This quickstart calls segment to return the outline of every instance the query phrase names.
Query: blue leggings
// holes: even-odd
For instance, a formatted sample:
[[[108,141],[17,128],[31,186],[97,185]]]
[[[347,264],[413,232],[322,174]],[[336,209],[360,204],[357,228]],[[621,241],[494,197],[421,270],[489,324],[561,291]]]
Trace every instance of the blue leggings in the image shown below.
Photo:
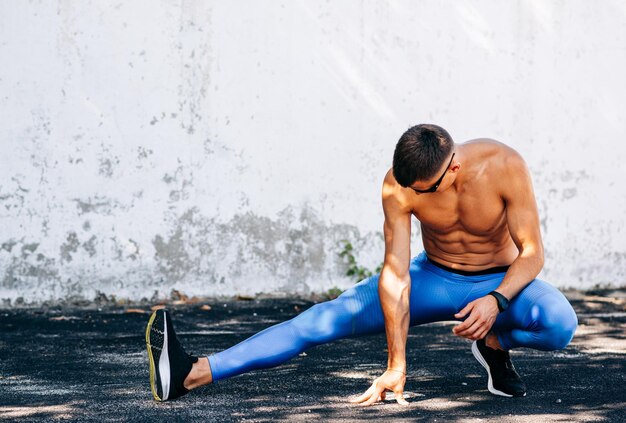
[[[385,332],[384,319],[378,295],[378,274],[358,283],[333,300],[317,304],[292,319],[272,326],[228,349],[208,357],[214,382],[252,370],[277,366],[311,347],[343,338]],[[514,298],[505,312],[499,314],[492,329],[504,349],[525,347],[542,350],[558,350],[566,347],[573,337],[577,324],[577,317],[569,302],[560,291],[542,280],[535,279]],[[499,286],[505,273],[466,276],[450,272],[432,264],[424,252],[411,260],[410,269],[411,284],[410,303],[410,326],[439,321],[457,320],[452,316],[468,303],[485,295]]]

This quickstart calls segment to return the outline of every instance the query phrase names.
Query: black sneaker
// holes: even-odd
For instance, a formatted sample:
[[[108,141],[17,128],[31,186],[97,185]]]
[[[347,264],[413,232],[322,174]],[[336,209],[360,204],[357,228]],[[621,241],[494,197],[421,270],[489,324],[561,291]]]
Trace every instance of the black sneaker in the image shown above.
[[[509,355],[508,351],[497,350],[486,346],[484,338],[473,342],[472,347],[472,352],[474,356],[478,361],[488,372],[488,390],[493,394],[508,397],[522,397],[526,395],[526,388],[525,384],[515,369]]]
[[[172,400],[185,394],[189,391],[183,386],[183,382],[191,370],[193,364],[199,359],[186,353],[178,341],[168,312],[162,308],[152,313],[146,328],[146,340],[150,371],[150,383],[153,396],[156,401],[163,401]]]

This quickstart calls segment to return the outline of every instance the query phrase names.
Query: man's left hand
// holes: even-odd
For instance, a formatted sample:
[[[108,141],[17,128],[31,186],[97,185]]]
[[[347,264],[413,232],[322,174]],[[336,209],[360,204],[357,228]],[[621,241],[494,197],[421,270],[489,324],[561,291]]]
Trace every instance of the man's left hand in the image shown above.
[[[496,299],[491,294],[477,299],[467,304],[461,311],[454,315],[455,318],[461,319],[470,313],[465,321],[454,327],[453,332],[455,335],[467,338],[473,340],[483,339],[488,333],[494,323],[499,312]]]

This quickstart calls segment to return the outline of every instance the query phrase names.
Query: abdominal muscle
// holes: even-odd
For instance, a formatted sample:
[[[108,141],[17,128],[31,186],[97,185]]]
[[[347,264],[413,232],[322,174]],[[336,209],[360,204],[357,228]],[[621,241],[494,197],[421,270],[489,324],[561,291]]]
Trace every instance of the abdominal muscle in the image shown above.
[[[426,225],[422,224],[422,237],[424,248],[429,258],[445,266],[455,269],[466,271],[479,271],[495,267],[510,265],[518,257],[519,252],[512,239],[505,224],[494,232],[483,236],[469,233],[465,230],[453,230],[445,234],[431,230]]]

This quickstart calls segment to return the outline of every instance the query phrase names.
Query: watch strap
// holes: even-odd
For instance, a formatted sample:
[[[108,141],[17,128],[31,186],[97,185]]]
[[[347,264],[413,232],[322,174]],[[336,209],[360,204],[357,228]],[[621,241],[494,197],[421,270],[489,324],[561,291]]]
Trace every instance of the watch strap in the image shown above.
[[[500,293],[496,291],[492,291],[487,294],[491,295],[496,298],[499,311],[501,312],[505,311],[508,307],[509,303],[509,301],[505,296]]]

